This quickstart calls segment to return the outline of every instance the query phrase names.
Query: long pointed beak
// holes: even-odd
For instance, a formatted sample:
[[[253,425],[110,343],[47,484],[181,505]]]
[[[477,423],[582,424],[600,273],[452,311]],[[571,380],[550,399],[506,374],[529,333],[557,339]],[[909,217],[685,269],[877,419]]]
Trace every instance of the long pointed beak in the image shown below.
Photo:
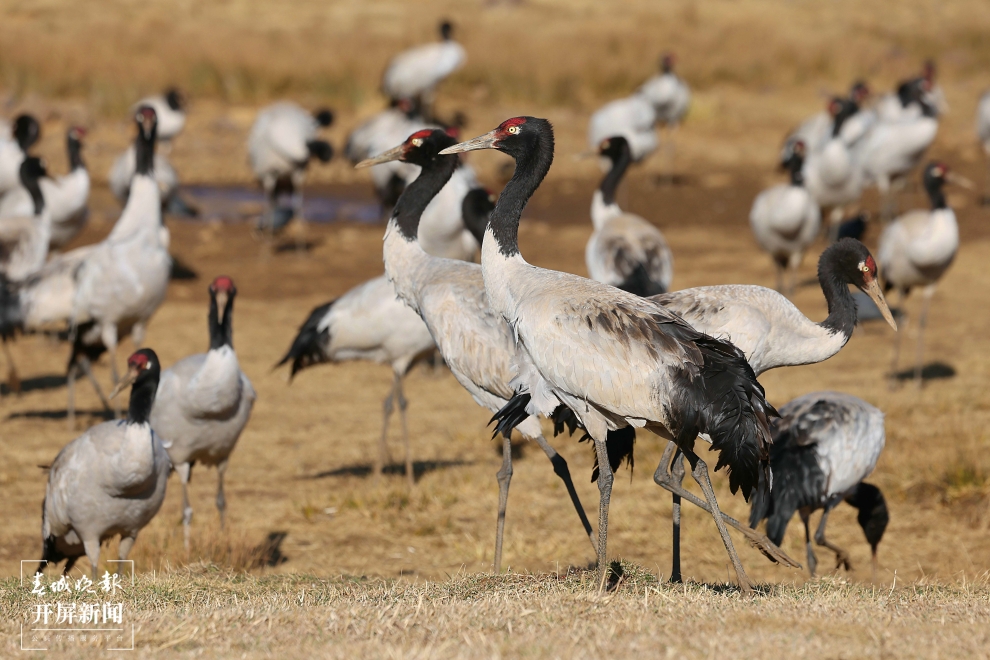
[[[445,155],[477,150],[495,148],[497,140],[497,128],[486,134],[452,146],[445,149],[439,152],[441,155]]]
[[[228,301],[228,295],[226,291],[218,291],[216,294],[218,313],[218,321],[222,324],[224,320],[225,309]]]
[[[945,176],[946,181],[954,184],[969,190],[974,190],[976,187],[972,181],[966,177],[954,172],[948,172]]]
[[[868,284],[864,290],[874,302],[880,311],[884,318],[896,333],[898,328],[882,292],[878,282],[875,278]]]
[[[117,396],[122,391],[134,383],[140,373],[138,369],[133,367],[129,369],[127,374],[121,379],[110,393],[108,398],[111,400]]]
[[[405,152],[405,145],[403,144],[384,152],[376,156],[363,160],[355,165],[355,169],[358,169],[370,167],[388,162],[396,161],[401,159]]]

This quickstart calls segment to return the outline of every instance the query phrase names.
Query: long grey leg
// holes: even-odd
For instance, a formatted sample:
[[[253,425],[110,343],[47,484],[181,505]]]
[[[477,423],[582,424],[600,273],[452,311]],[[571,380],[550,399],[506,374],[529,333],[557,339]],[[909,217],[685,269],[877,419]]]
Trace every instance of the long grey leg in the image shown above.
[[[182,519],[184,544],[184,550],[188,553],[190,549],[190,541],[191,523],[193,516],[193,510],[190,504],[188,494],[188,485],[191,475],[192,466],[189,462],[176,465],[175,469],[179,476],[182,488],[183,508],[183,515]]]
[[[597,580],[599,585],[603,585],[608,572],[607,552],[608,516],[609,512],[610,498],[614,477],[608,458],[606,445],[607,427],[604,422],[589,415],[583,421],[587,431],[594,441],[599,467],[598,485],[600,494],[597,555]]]
[[[890,380],[890,389],[895,389],[897,385],[897,378],[899,358],[902,336],[907,333],[908,323],[908,318],[905,305],[907,296],[904,290],[899,290],[899,305],[903,315],[898,330],[895,334],[894,346],[890,372],[889,376]]]
[[[85,552],[92,565],[92,579],[94,583],[98,581],[98,568],[100,552],[100,542],[98,538],[95,539],[91,538],[83,541]]]
[[[383,422],[378,455],[373,468],[376,480],[380,478],[383,473],[388,450],[387,445],[387,436],[389,420],[393,411],[393,403],[400,376],[395,372],[392,388],[383,403]]]
[[[111,323],[102,328],[101,335],[102,340],[108,351],[111,369],[113,384],[116,385],[119,381],[119,376],[116,365],[117,335],[117,327]],[[121,418],[121,408],[119,397],[114,404],[114,413],[116,418]]]
[[[69,368],[67,374],[67,420],[69,431],[75,430],[75,383],[77,366],[73,364]]]
[[[226,502],[224,492],[224,478],[226,469],[228,464],[228,460],[224,460],[217,465],[218,481],[218,488],[216,498],[216,505],[219,513],[221,529],[224,529],[225,525]]]
[[[92,372],[90,360],[84,356],[80,356],[79,365],[93,387],[105,410],[109,412],[112,409],[110,403],[104,394],[98,381]]]
[[[918,339],[917,338],[914,378],[916,386],[920,389],[923,384],[922,377],[924,346],[924,333],[926,326],[931,300],[935,292],[935,285],[929,285],[924,289],[922,307],[919,316]]]
[[[800,509],[799,513],[803,523],[805,531],[805,541],[808,566],[811,577],[815,577],[817,563],[817,559],[812,546],[810,532],[810,509],[805,507]]]
[[[575,489],[567,463],[556,451],[541,434],[532,437],[551,461],[555,473],[563,482],[570,498],[593,547],[597,550],[594,533],[583,506]]]
[[[708,503],[685,489],[674,479],[669,467],[677,447],[673,442],[669,442],[662,458],[654,475],[655,483],[670,492],[678,495],[683,499],[708,512],[712,511]],[[724,521],[742,534],[769,559],[784,566],[798,569],[802,566],[792,559],[764,535],[759,533],[723,512],[721,516]]]
[[[407,401],[404,396],[402,387],[403,383],[403,376],[397,376],[396,384],[397,404],[398,402],[400,421],[405,453],[405,471],[409,487],[412,488],[415,486],[415,477],[411,455],[411,450],[406,417]]]
[[[841,499],[828,503],[824,510],[818,527],[815,534],[815,543],[820,546],[826,547],[831,550],[836,554],[836,570],[841,566],[846,570],[851,570],[851,565],[848,553],[840,547],[828,541],[825,536],[825,529],[829,514]]]
[[[496,476],[499,486],[499,497],[494,565],[494,574],[500,574],[505,517],[509,487],[512,475],[512,463],[510,434],[506,432],[503,436],[503,460],[502,465]]]
[[[672,493],[672,566],[670,582],[675,583],[682,583],[682,578],[680,556],[681,501],[681,496],[676,493]],[[675,453],[671,470],[671,476],[679,486],[682,485],[685,474],[683,454],[679,450]]]
[[[692,475],[704,493],[711,508],[712,515],[736,573],[740,589],[744,593],[752,593],[752,585],[742,566],[728,533],[716,500],[709,476],[706,463],[697,455],[681,448],[692,467]]]

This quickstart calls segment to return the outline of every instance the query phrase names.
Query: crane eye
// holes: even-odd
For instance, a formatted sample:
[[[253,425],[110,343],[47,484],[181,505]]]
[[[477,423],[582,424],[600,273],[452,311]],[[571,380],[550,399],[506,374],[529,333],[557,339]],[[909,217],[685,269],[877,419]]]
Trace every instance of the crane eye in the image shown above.
[[[507,130],[509,133],[514,135],[519,133],[520,131],[519,127],[517,126],[509,126]]]
[[[422,146],[423,142],[424,141],[420,138],[414,138],[411,142],[413,146],[418,147]]]
[[[865,263],[860,266],[860,270],[866,273],[870,271],[869,267],[868,267]]]

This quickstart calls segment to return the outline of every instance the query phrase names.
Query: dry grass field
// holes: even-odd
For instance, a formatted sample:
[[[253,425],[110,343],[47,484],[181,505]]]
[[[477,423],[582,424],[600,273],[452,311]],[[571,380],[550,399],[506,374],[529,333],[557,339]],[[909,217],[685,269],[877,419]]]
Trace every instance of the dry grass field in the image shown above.
[[[763,591],[747,600],[730,587],[727,560],[708,514],[686,507],[683,547],[687,588],[665,585],[670,568],[670,498],[651,481],[662,447],[655,437],[640,437],[635,471],[616,475],[609,552],[623,562],[624,578],[610,594],[595,594],[584,571],[595,556],[550,466],[537,447],[519,444],[507,517],[504,576],[487,576],[492,560],[500,453],[481,411],[444,368],[417,367],[407,379],[408,415],[417,480],[411,492],[404,484],[397,422],[390,433],[394,469],[380,481],[368,475],[391,375],[388,368],[355,362],[309,369],[288,385],[285,370],[272,370],[310,309],[381,272],[381,227],[343,223],[307,227],[312,251],[265,254],[246,223],[169,221],[174,254],[199,273],[199,280],[174,282],[146,337],[166,365],[207,346],[206,285],[221,273],[238,282],[234,346],[260,397],[227,472],[228,529],[218,532],[213,471],[193,472],[193,551],[183,552],[179,489],[174,478],[163,509],[134,546],[137,585],[124,596],[142,655],[224,657],[642,656],[691,657],[987,657],[990,653],[990,350],[985,292],[990,288],[990,213],[969,193],[952,192],[964,244],[934,300],[926,352],[931,375],[923,389],[886,387],[893,333],[884,325],[864,325],[839,355],[820,365],[768,372],[761,379],[774,405],[814,390],[835,389],[862,396],[887,414],[887,447],[871,480],[886,493],[892,514],[875,583],[853,509],[843,504],[830,518],[830,539],[851,551],[854,571],[832,574],[829,551],[818,552],[823,578],[774,566],[737,539],[743,563]],[[248,184],[244,139],[258,105],[283,95],[336,108],[339,119],[330,136],[338,147],[350,127],[382,106],[375,89],[382,65],[397,48],[430,38],[439,16],[453,16],[471,60],[441,91],[441,112],[467,111],[471,136],[516,113],[540,114],[555,121],[558,161],[528,208],[521,230],[522,253],[534,264],[583,274],[594,166],[569,158],[583,149],[586,115],[602,100],[625,93],[653,70],[660,51],[674,48],[696,97],[677,142],[682,185],[657,187],[658,157],[633,171],[620,193],[620,204],[660,225],[675,252],[675,288],[727,282],[773,285],[772,265],[751,239],[746,217],[757,190],[780,177],[772,167],[784,130],[821,105],[821,95],[863,75],[881,91],[936,54],[950,108],[932,152],[978,182],[986,170],[971,131],[976,97],[990,82],[990,6],[976,2],[637,2],[324,2],[104,3],[37,0],[0,6],[0,112],[35,111],[45,120],[41,153],[61,172],[63,127],[81,121],[91,129],[86,151],[95,179],[91,224],[77,244],[101,239],[119,212],[103,183],[110,162],[131,136],[124,111],[138,95],[175,82],[193,99],[189,123],[170,156],[187,184]],[[38,556],[45,465],[75,435],[64,422],[66,348],[29,336],[13,346],[27,391],[0,396],[0,576],[0,657],[19,655],[18,626],[33,601],[18,584],[19,560]],[[341,161],[313,171],[314,191],[327,195],[370,200],[368,181]],[[554,443],[569,462],[586,509],[596,510],[591,448],[560,437]],[[794,302],[814,320],[827,314],[819,287],[800,287]],[[486,182],[498,187],[503,155],[471,155]],[[80,384],[81,427],[100,421],[98,399]],[[739,517],[748,511],[719,475],[715,486],[724,509]],[[802,530],[794,523],[783,549],[803,562]],[[64,645],[65,657],[95,657],[103,651]],[[904,208],[925,204],[915,189],[901,200]],[[804,263],[802,278],[812,278],[817,251]],[[105,359],[96,376],[110,382]]]

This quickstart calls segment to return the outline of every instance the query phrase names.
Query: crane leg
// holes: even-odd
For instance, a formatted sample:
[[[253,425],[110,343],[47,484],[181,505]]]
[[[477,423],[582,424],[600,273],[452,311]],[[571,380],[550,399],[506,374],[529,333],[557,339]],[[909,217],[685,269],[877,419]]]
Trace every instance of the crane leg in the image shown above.
[[[389,421],[393,411],[393,404],[399,379],[397,372],[394,377],[393,386],[383,403],[383,422],[378,455],[373,468],[376,480],[380,478],[383,473],[388,452],[387,443],[387,436]]]
[[[190,549],[191,522],[193,517],[193,510],[190,504],[188,494],[188,484],[191,478],[192,464],[188,462],[175,466],[175,469],[179,476],[182,488],[183,510],[183,515],[182,519],[183,529],[184,550],[187,554]]]
[[[922,308],[919,316],[918,335],[916,347],[916,354],[914,374],[914,379],[916,386],[920,389],[923,385],[922,372],[923,368],[924,346],[924,333],[926,326],[931,300],[935,292],[935,285],[933,284],[926,287],[923,292]]]
[[[112,409],[110,403],[104,394],[98,381],[92,372],[90,360],[83,356],[80,359],[79,364],[87,378],[93,387],[105,410],[109,412]]]
[[[817,559],[812,546],[810,531],[810,516],[811,512],[809,508],[803,506],[799,512],[801,518],[804,525],[805,533],[806,554],[810,576],[815,577],[817,565]]]
[[[225,528],[226,508],[226,503],[224,491],[224,477],[228,462],[226,459],[217,465],[218,483],[218,488],[216,498],[216,504],[219,514],[221,530]]]
[[[98,581],[98,570],[100,551],[100,542],[98,537],[96,538],[91,538],[83,541],[84,549],[88,559],[91,563],[92,579],[94,583]]]
[[[788,295],[786,287],[784,267],[775,259],[776,272],[777,278],[777,285],[776,287],[777,291],[786,297]]]
[[[819,525],[816,531],[814,539],[816,544],[820,546],[826,547],[831,550],[836,554],[836,570],[841,566],[848,571],[852,569],[848,553],[840,547],[828,541],[825,536],[825,529],[830,511],[836,506],[841,499],[832,502],[828,502],[824,510]]]
[[[7,383],[9,391],[18,394],[21,392],[21,382],[18,375],[15,363],[8,344],[7,340],[0,340],[3,345],[3,349],[8,365],[8,374]]]
[[[586,422],[586,427],[594,442],[599,465],[598,485],[600,494],[600,505],[598,531],[598,538],[597,561],[599,589],[603,588],[608,574],[609,566],[607,562],[607,546],[608,518],[611,492],[614,476],[608,458],[606,446],[607,429],[604,424],[590,424]],[[593,433],[591,426],[600,426]]]
[[[597,550],[594,533],[582,504],[574,486],[566,460],[560,455],[556,451],[540,433],[531,438],[537,443],[551,461],[555,473],[563,482],[570,498],[593,547]]]
[[[507,506],[508,492],[513,470],[512,465],[510,433],[504,433],[503,438],[503,461],[501,467],[496,476],[499,486],[499,497],[494,564],[494,573],[499,575],[501,568],[505,515]]]
[[[101,330],[101,338],[108,351],[113,384],[116,385],[119,381],[119,374],[116,367],[117,333],[116,325],[108,324]],[[115,418],[121,418],[121,406],[118,398],[114,405],[114,414]]]
[[[136,536],[122,536],[119,544],[118,555],[118,559],[122,561],[127,559],[127,557],[136,539]],[[118,563],[117,572],[119,575],[123,564],[122,563]]]
[[[398,403],[400,421],[405,453],[405,472],[409,487],[412,488],[415,486],[415,477],[414,468],[411,457],[411,450],[406,417],[407,401],[404,396],[402,385],[403,377],[399,376],[396,381],[397,405]]]
[[[704,493],[710,506],[712,515],[736,573],[741,593],[748,594],[752,592],[752,585],[742,566],[728,533],[719,508],[709,476],[706,463],[695,453],[681,448],[692,467],[692,475]]]
[[[297,220],[296,247],[297,253],[301,252],[305,252],[306,246],[307,228],[307,224],[304,212],[304,204],[301,186],[297,189],[298,191],[293,196],[292,202]]]
[[[681,496],[676,493],[672,493],[672,567],[670,579],[670,583],[682,583],[682,578],[680,555],[681,507]],[[673,458],[671,468],[671,476],[679,486],[683,483],[685,474],[683,453],[677,450]]]
[[[67,373],[67,419],[68,429],[71,431],[75,430],[75,383],[77,366],[73,364],[69,366]]]
[[[711,514],[712,510],[708,503],[684,488],[674,477],[669,469],[677,446],[671,441],[668,445],[654,475],[654,482],[663,488]],[[774,562],[790,568],[800,568],[801,566],[780,549],[767,537],[724,513],[721,513],[722,520],[744,535],[759,550],[769,559]]]

